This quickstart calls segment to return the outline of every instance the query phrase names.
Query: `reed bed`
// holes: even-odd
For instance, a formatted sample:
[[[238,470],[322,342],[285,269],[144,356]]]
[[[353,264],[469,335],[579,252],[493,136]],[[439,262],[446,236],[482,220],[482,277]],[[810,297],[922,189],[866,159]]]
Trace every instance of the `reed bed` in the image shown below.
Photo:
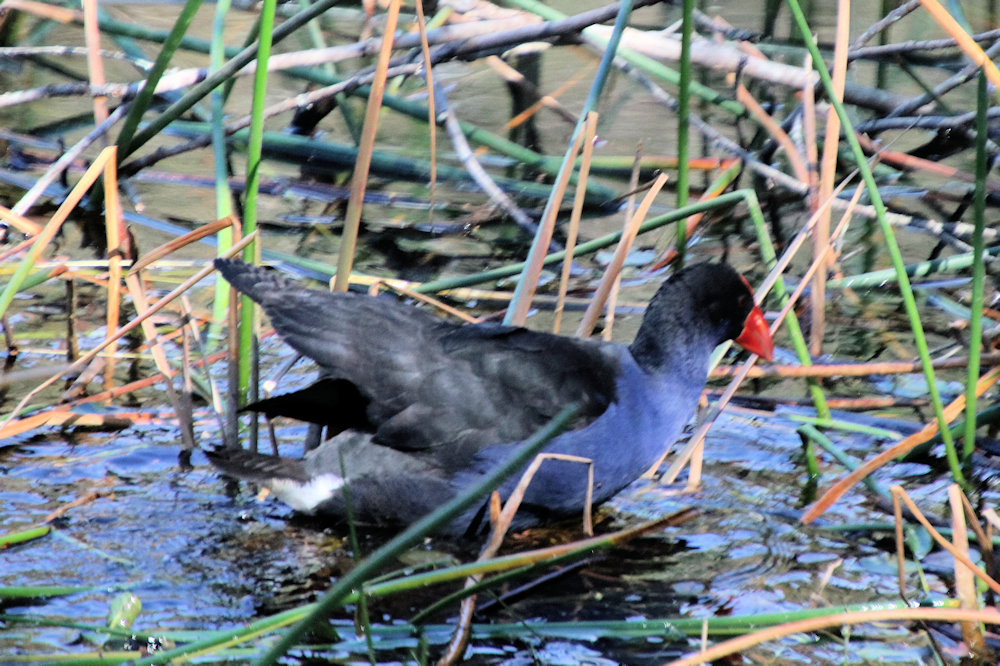
[[[739,653],[765,659],[790,634],[841,642],[851,662],[851,627],[896,620],[943,662],[956,652],[996,664],[995,504],[997,341],[995,213],[1000,183],[995,176],[999,36],[994,2],[954,16],[934,0],[912,0],[881,10],[765,2],[753,27],[702,13],[692,1],[625,0],[569,14],[531,0],[343,5],[326,0],[236,7],[226,0],[157,6],[172,27],[159,30],[115,7],[2,0],[0,9],[0,222],[0,309],[8,354],[0,389],[0,454],[52,432],[140,430],[169,422],[182,469],[211,431],[219,441],[257,446],[258,423],[237,412],[266,388],[257,359],[266,330],[248,299],[234,299],[222,281],[208,288],[212,256],[238,256],[345,288],[386,289],[460,315],[540,328],[539,312],[554,311],[552,326],[612,338],[651,280],[684,262],[724,255],[750,276],[782,350],[773,365],[717,354],[713,379],[729,381],[688,440],[649,473],[697,494],[712,454],[703,443],[719,412],[753,405],[795,421],[802,442],[800,527],[869,536],[890,532],[899,589],[847,607],[831,603],[780,614],[578,622],[479,623],[471,621],[475,598],[693,519],[694,509],[548,547],[522,548],[500,529],[477,561],[379,578],[406,551],[533,456],[571,412],[538,434],[517,463],[365,555],[355,536],[356,565],[314,601],[234,628],[157,632],[125,590],[106,626],[46,619],[44,600],[92,589],[74,584],[0,586],[3,607],[38,605],[37,612],[0,614],[0,632],[55,624],[88,637],[62,654],[25,651],[0,657],[5,662],[120,663],[328,658],[457,663],[468,645],[560,638],[577,641],[652,639],[682,646],[676,664],[701,663]],[[44,561],[46,545],[83,504],[104,501],[114,483],[80,494],[40,520],[6,516],[0,548],[32,549]],[[396,624],[372,621],[371,603],[442,585],[437,601]],[[34,330],[23,306],[36,294],[58,294],[65,332]],[[921,562],[936,547],[955,563],[946,593],[928,588]],[[883,523],[859,525],[835,521],[845,497],[883,512]],[[929,466],[924,486],[893,483],[896,467],[916,460]],[[884,394],[875,380],[899,374],[921,385],[915,395]],[[873,443],[864,461],[843,450],[847,436]],[[399,254],[417,260],[396,272],[390,258]],[[945,380],[962,383],[961,392],[943,395]],[[658,118],[655,128],[636,127],[636,118]],[[847,341],[867,332],[858,354]]]

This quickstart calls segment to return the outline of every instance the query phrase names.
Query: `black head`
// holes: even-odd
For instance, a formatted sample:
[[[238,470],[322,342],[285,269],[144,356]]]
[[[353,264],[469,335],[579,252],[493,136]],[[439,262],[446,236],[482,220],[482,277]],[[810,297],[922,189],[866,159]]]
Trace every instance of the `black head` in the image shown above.
[[[690,295],[692,307],[703,314],[711,330],[717,331],[716,344],[739,337],[743,330],[748,316],[755,306],[753,294],[745,278],[730,266],[724,264],[698,263],[687,267],[678,272],[670,281],[681,283]]]
[[[765,328],[761,331],[763,320],[754,302],[753,294],[746,280],[735,270],[725,264],[702,263],[689,266],[677,272],[664,283],[653,297],[644,317],[643,323],[630,349],[638,362],[648,368],[662,367],[682,357],[703,356],[724,341],[737,339],[750,350],[765,356],[770,354],[770,337]],[[761,344],[747,343],[746,337],[750,331]]]

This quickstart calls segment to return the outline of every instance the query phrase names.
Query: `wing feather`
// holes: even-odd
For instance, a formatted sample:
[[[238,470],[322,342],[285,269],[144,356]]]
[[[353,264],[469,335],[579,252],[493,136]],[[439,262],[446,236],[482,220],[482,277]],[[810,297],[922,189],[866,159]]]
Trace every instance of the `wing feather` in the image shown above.
[[[394,300],[357,294],[308,290],[268,270],[233,261],[217,260],[216,265],[229,282],[263,307],[277,332],[295,349],[318,363],[323,380],[348,381],[367,399],[367,420],[374,433],[373,442],[400,450],[434,449],[434,455],[460,461],[486,446],[526,439],[572,401],[581,405],[581,414],[573,427],[583,427],[601,414],[616,397],[615,383],[624,347],[607,343],[577,339],[493,324],[459,326],[445,322],[426,312]],[[321,415],[314,422],[361,423],[362,419]]]

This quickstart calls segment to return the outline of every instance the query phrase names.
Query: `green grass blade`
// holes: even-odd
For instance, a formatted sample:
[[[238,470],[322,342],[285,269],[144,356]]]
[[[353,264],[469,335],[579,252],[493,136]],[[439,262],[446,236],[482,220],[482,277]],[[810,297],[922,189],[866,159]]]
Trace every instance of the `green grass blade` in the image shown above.
[[[976,149],[976,182],[974,202],[973,269],[973,288],[970,305],[968,371],[965,412],[966,416],[963,444],[963,461],[967,464],[971,459],[975,446],[975,434],[977,425],[976,412],[977,403],[976,386],[980,372],[980,357],[982,346],[982,319],[985,272],[983,236],[986,200],[986,182],[988,177],[987,144],[989,133],[987,114],[989,103],[985,73],[980,71],[977,90]]]
[[[263,137],[264,114],[268,74],[267,67],[271,51],[276,5],[276,0],[265,0],[261,10],[255,74],[247,152],[247,171],[243,227],[244,234],[250,234],[257,229],[258,198]],[[245,294],[242,298],[239,345],[238,388],[241,401],[250,400],[251,392],[257,388],[253,381],[253,368],[256,355],[254,351],[256,331],[255,321],[256,315],[252,301]],[[243,250],[243,260],[249,263],[259,263],[260,243],[254,242]]]
[[[798,0],[786,0],[826,91],[828,100],[835,110],[843,126],[846,140],[850,146],[857,167],[863,179],[885,241],[885,246],[896,273],[905,309],[909,318],[914,339],[928,387],[930,397],[945,446],[949,466],[954,480],[967,490],[969,486],[963,474],[954,441],[949,431],[940,394],[938,389],[925,335],[913,293],[906,272],[906,267],[892,227],[886,217],[887,210],[870,167],[854,131],[852,122],[845,108],[834,92],[833,83]]]
[[[567,143],[567,148],[555,182],[561,182],[566,171],[573,171],[575,159],[573,152],[578,137],[583,130],[586,116],[595,109],[609,75],[620,40],[632,11],[632,0],[622,0],[614,26],[612,36],[605,50],[587,97],[579,113],[578,120],[572,135]],[[551,229],[540,225],[525,262],[525,270],[518,281],[511,302],[515,304],[535,290],[536,284],[526,284],[531,279],[528,268],[536,264],[537,260],[547,252],[551,237]],[[544,220],[548,219],[553,207],[559,205],[555,198],[556,190],[553,188],[553,196],[549,198],[540,219]],[[517,308],[513,307],[507,309],[504,319],[504,324],[510,324],[517,313]]]
[[[677,194],[676,199],[678,209],[687,205],[689,197],[689,182],[690,124],[689,120],[692,74],[691,51],[691,37],[694,27],[693,13],[694,5],[693,0],[683,0],[681,40],[680,78],[678,95],[677,132],[677,151],[678,159],[676,179]],[[686,220],[678,220],[676,227],[676,247],[679,266],[683,266],[686,249]]]
[[[156,86],[169,65],[202,2],[198,0],[187,0],[164,43],[151,70],[148,74],[144,86],[137,96],[124,122],[116,143],[119,147],[118,159],[120,163],[123,158],[129,151],[132,140],[142,118],[153,98]]]
[[[746,201],[750,217],[754,225],[761,248],[762,259],[769,268],[777,263],[777,255],[769,234],[767,226],[756,194],[752,189],[739,190]],[[810,353],[796,316],[789,316],[783,321],[788,332],[798,359],[803,366],[813,365]],[[807,384],[819,417],[824,419],[830,418],[831,413],[820,383],[816,378],[807,378]],[[788,299],[788,291],[782,277],[778,276],[774,284],[774,294],[780,305],[784,306]]]

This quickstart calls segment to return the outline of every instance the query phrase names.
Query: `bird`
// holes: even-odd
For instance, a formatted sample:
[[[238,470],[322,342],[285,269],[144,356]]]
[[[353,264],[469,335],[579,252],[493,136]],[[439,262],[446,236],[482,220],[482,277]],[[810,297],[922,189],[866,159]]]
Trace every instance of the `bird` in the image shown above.
[[[654,464],[692,418],[706,380],[711,352],[728,339],[770,361],[774,342],[747,280],[724,263],[693,263],[666,279],[650,301],[631,345],[564,336],[496,323],[456,324],[392,297],[308,289],[270,269],[231,259],[215,259],[215,267],[230,285],[261,306],[282,340],[318,365],[319,377],[311,386],[252,404],[247,408],[271,416],[284,415],[321,426],[329,437],[297,458],[253,452],[237,447],[218,447],[206,452],[214,466],[231,477],[259,482],[299,513],[345,518],[344,486],[348,485],[351,519],[362,525],[388,527],[409,525],[480,480],[567,405],[575,402],[580,409],[566,430],[551,440],[542,452],[567,454],[593,461],[592,504],[610,499]],[[511,528],[524,529],[583,510],[589,484],[586,466],[564,460],[546,460],[534,474]],[[459,537],[483,527],[484,505],[469,509],[441,531]],[[517,481],[517,474],[497,490],[506,498]]]

